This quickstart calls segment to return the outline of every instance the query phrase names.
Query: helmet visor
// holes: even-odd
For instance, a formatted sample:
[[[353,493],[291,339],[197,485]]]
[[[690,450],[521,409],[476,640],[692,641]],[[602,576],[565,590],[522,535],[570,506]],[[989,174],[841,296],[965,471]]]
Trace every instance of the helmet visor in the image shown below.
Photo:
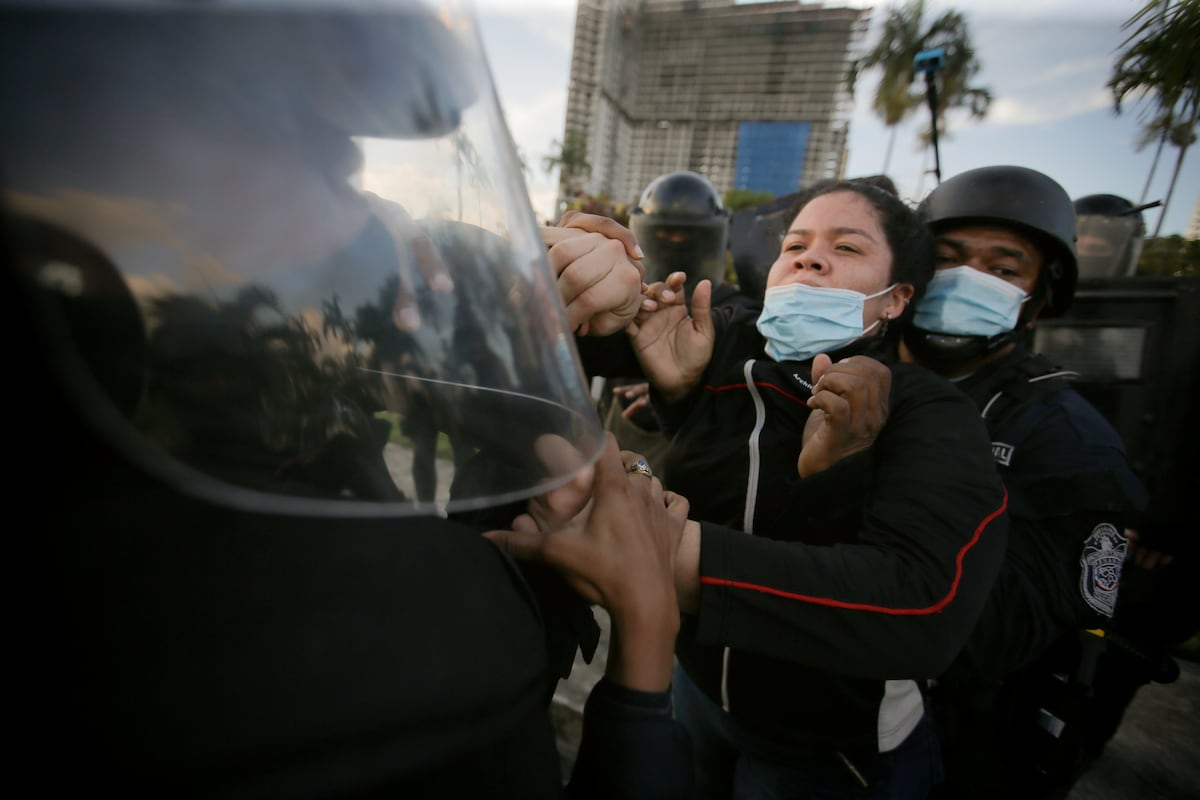
[[[1143,244],[1141,217],[1134,215],[1118,216],[1099,214],[1082,214],[1077,216],[1077,228],[1076,247],[1078,255],[1080,277],[1087,278],[1122,277],[1134,274]]]
[[[689,296],[696,284],[705,279],[720,282],[725,275],[728,226],[728,217],[717,216],[699,220],[674,221],[661,219],[649,214],[633,214],[630,218],[630,228],[644,252],[645,280],[649,282],[664,281],[672,272],[681,271],[688,273],[685,288]]]
[[[91,6],[0,3],[0,106],[9,111],[0,132],[0,172],[4,246],[61,336],[49,356],[88,376],[72,393],[101,420],[105,402],[120,410],[121,424],[105,428],[123,446],[193,492],[219,493],[228,501],[332,513],[441,513],[480,508],[528,497],[562,483],[597,457],[604,443],[471,15],[455,3],[339,2],[322,9],[310,2],[138,3]],[[557,438],[573,445],[573,458],[539,458]],[[106,330],[123,332],[120,345],[93,346]],[[86,329],[78,324],[80,303],[88,308]],[[128,345],[129,330],[141,331],[139,346]]]

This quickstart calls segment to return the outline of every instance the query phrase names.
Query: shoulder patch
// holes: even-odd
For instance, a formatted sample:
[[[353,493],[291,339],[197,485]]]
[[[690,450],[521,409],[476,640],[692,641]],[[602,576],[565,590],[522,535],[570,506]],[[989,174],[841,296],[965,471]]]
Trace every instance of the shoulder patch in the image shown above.
[[[1015,449],[1014,445],[1000,442],[992,442],[992,453],[995,461],[1004,466],[1009,466]]]
[[[1097,525],[1084,543],[1080,559],[1080,590],[1083,600],[1093,611],[1110,618],[1114,611],[1118,593],[1120,575],[1127,551],[1127,540],[1122,532],[1108,522]]]

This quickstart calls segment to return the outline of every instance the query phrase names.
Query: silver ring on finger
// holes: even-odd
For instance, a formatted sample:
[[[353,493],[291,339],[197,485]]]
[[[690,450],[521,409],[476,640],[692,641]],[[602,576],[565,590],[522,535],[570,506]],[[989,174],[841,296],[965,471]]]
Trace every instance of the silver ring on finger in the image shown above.
[[[630,473],[636,473],[644,475],[649,478],[654,478],[653,473],[647,462],[643,459],[640,458],[629,466],[627,471]]]

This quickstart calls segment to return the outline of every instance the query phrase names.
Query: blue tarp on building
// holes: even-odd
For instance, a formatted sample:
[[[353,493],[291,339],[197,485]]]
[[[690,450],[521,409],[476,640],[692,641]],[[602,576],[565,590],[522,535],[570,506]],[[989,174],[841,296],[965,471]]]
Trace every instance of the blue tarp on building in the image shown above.
[[[735,173],[735,188],[770,193],[778,197],[798,191],[802,176],[810,124],[806,122],[742,122],[739,126]]]

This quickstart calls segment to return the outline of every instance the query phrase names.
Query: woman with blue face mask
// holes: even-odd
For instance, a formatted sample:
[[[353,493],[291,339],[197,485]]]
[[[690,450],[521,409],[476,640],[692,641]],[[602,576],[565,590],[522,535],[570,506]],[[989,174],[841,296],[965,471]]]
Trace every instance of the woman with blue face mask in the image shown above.
[[[691,511],[674,565],[682,619],[673,687],[676,715],[694,743],[697,798],[769,796],[784,797],[927,798],[941,768],[917,681],[939,674],[971,631],[1005,547],[1004,493],[991,464],[988,440],[977,413],[954,387],[929,372],[896,359],[896,340],[910,308],[933,273],[933,239],[908,206],[886,191],[854,181],[819,184],[804,195],[769,273],[763,311],[712,307],[710,283],[699,282],[686,308],[681,274],[646,289],[649,301],[625,333],[634,366],[595,346],[623,343],[578,339],[587,370],[641,370],[651,384],[651,401],[673,445],[655,469],[667,488],[689,499]]]
[[[872,220],[872,208],[868,196],[849,191],[821,195],[806,204],[783,239],[781,254],[769,272],[764,307],[756,325],[767,341],[766,352],[777,361],[809,359],[820,353],[839,349],[860,338],[887,331],[882,324],[901,316],[914,291],[913,283],[893,280],[891,253],[880,219],[859,227],[845,225],[847,219]]]
[[[927,240],[911,220],[911,213],[894,195],[864,184],[848,182],[816,189],[802,206],[782,242],[780,255],[769,270],[763,309],[756,327],[765,340],[765,353],[777,361],[807,361],[820,353],[833,354],[865,337],[879,337],[893,343],[897,331],[912,298],[929,277]],[[710,337],[699,314],[694,331],[678,327],[678,312],[647,317],[644,324],[656,331],[670,327],[673,339],[663,364],[654,361],[657,350],[641,352],[643,368],[656,379],[657,389],[668,398],[684,394],[694,385],[695,377],[711,357]],[[661,286],[673,298],[683,273],[678,273]],[[900,257],[894,259],[893,242]]]

